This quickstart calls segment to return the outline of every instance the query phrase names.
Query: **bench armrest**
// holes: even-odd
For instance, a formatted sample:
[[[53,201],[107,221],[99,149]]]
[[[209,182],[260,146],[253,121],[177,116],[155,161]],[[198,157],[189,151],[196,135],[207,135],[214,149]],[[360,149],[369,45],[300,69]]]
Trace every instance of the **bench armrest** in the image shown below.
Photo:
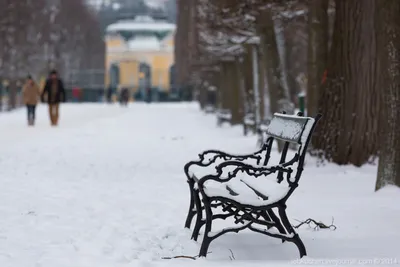
[[[199,155],[200,160],[192,161],[188,162],[184,167],[184,171],[188,179],[192,179],[193,174],[191,174],[189,170],[191,166],[209,167],[210,166],[216,163],[218,159],[220,159],[224,161],[222,162],[232,161],[236,161],[240,162],[246,160],[252,159],[253,160],[255,165],[259,164],[262,158],[262,156],[257,152],[253,154],[247,155],[232,155],[221,151],[215,150],[208,150]]]
[[[268,138],[268,139],[259,150],[251,154],[239,155],[235,155],[227,153],[222,151],[216,150],[207,150],[198,155],[198,160],[194,160],[187,163],[184,167],[184,171],[188,179],[192,179],[192,175],[189,171],[190,167],[194,165],[202,167],[207,167],[211,165],[216,164],[219,159],[223,162],[231,161],[235,161],[242,162],[246,160],[246,162],[250,161],[253,165],[267,164],[269,160],[273,139],[274,138]]]
[[[222,159],[226,161],[234,160],[235,161],[242,161],[250,159],[254,160],[256,165],[260,164],[264,156],[266,160],[262,163],[266,164],[268,162],[269,158],[270,151],[272,146],[273,138],[268,138],[268,139],[259,150],[253,153],[240,155],[238,154],[232,154],[225,152],[217,150],[207,150],[198,155],[200,160],[203,164],[214,163],[218,159]]]
[[[251,154],[241,155],[236,155],[217,150],[207,150],[200,154],[199,155],[199,159],[204,163],[214,163],[217,159],[222,159],[226,161],[233,160],[238,161],[242,161],[250,159],[255,160],[255,164],[259,164],[262,158],[259,152],[261,152],[262,151],[258,151],[256,152]]]
[[[293,170],[290,168],[286,168],[280,165],[273,166],[269,167],[263,166],[265,167],[259,167],[237,161],[227,161],[222,163],[215,167],[217,172],[216,174],[211,175],[207,175],[199,179],[198,180],[198,187],[202,187],[206,181],[212,180],[223,183],[224,182],[229,182],[233,178],[240,172],[244,172],[251,176],[257,177],[262,176],[267,176],[278,171],[285,172],[290,176]],[[224,174],[224,168],[228,167],[233,168],[233,170],[227,172],[227,174]]]

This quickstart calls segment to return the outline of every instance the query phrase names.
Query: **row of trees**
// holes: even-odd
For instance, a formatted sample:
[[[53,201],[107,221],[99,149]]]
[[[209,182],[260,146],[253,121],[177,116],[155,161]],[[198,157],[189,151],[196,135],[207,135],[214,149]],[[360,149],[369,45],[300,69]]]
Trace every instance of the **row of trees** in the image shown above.
[[[15,91],[16,83],[30,74],[38,78],[46,74],[52,68],[56,68],[65,76],[68,71],[92,68],[104,68],[104,43],[101,30],[95,13],[87,6],[85,0],[60,0],[56,1],[40,0],[33,1],[29,0],[0,0],[0,80],[8,80],[10,84],[10,92],[11,106],[15,106]]]
[[[388,183],[400,185],[400,67],[399,60],[400,38],[400,1],[396,0],[295,0],[289,1],[257,0],[177,0],[178,9],[176,43],[176,64],[179,84],[196,86],[201,106],[205,108],[210,88],[217,88],[217,106],[219,110],[230,111],[232,124],[242,124],[249,113],[253,116],[256,126],[276,112],[286,108],[288,104],[297,105],[298,94],[306,94],[306,113],[312,117],[318,112],[323,114],[313,141],[313,150],[323,159],[339,164],[350,164],[361,166],[379,155],[377,189]]]

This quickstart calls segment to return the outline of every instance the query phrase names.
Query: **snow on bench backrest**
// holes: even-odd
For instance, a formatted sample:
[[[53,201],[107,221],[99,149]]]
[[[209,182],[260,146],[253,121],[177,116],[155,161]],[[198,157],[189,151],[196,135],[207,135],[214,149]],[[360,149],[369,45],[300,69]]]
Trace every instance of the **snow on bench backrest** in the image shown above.
[[[268,135],[281,140],[302,145],[305,144],[312,128],[315,119],[308,117],[303,117],[295,115],[288,115],[279,113],[275,113],[270,123],[266,132]]]

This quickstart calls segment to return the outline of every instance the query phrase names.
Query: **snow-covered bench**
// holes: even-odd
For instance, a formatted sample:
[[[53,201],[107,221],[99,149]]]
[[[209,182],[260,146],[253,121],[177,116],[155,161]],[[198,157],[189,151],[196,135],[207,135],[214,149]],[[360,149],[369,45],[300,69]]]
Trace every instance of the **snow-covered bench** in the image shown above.
[[[256,125],[255,117],[254,113],[247,113],[249,114],[245,114],[243,122],[243,132],[245,136],[247,135],[249,131],[255,131]]]
[[[266,133],[269,125],[271,121],[271,118],[266,118],[262,120],[261,120],[260,124],[257,127],[257,135],[258,137],[257,142],[257,146],[261,147],[265,142],[266,140]]]
[[[220,126],[225,122],[231,122],[232,115],[230,111],[231,110],[225,109],[219,109],[217,113],[217,125]]]
[[[269,160],[273,141],[273,137],[269,137],[259,150],[253,153],[244,155],[236,155],[217,150],[207,150],[198,155],[198,160],[191,161],[184,165],[184,170],[190,190],[190,205],[185,224],[185,228],[190,228],[192,221],[198,210],[203,209],[199,196],[199,190],[197,186],[197,181],[202,177],[216,171],[216,166],[227,161],[237,161],[246,163],[255,166],[266,166]],[[196,226],[193,232],[192,239],[197,240],[199,227],[203,221],[201,216],[197,216],[196,221]]]
[[[207,114],[214,113],[215,111],[215,106],[210,104],[206,104],[204,108],[204,112]]]
[[[203,240],[199,255],[205,257],[211,242],[223,234],[230,232],[237,232],[247,229],[286,241],[292,242],[298,247],[301,257],[306,256],[306,250],[302,241],[291,225],[286,214],[286,202],[297,187],[303,168],[306,151],[316,124],[320,118],[320,113],[314,118],[297,115],[288,115],[275,113],[266,131],[269,137],[261,150],[253,154],[240,156],[232,155],[219,151],[211,150],[200,154],[200,160],[190,162],[185,165],[185,172],[188,179],[191,197],[189,210],[185,226],[189,228],[193,218],[196,214],[196,222],[193,231],[192,238],[196,240],[199,234],[200,228],[205,225]],[[278,165],[270,166],[268,162],[273,139],[278,139],[285,142]],[[227,228],[215,233],[211,232],[213,220],[233,218],[233,223],[240,226]],[[287,153],[290,144],[297,144],[299,148],[292,158],[287,159]],[[200,175],[190,170],[192,166],[202,167],[208,171]],[[210,166],[214,166],[214,170],[207,169]],[[278,209],[277,215],[272,209]]]

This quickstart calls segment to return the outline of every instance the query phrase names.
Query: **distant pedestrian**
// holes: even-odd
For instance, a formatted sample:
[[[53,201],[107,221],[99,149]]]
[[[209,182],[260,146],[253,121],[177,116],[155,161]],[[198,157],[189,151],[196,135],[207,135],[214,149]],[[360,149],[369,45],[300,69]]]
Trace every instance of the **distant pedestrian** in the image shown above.
[[[113,89],[110,85],[107,90],[107,97],[106,95],[107,101],[108,103],[112,103]]]
[[[51,122],[51,126],[57,126],[59,118],[59,107],[60,103],[66,101],[65,89],[62,80],[58,76],[58,72],[54,70],[50,72],[50,75],[46,82],[42,95],[42,100],[44,103],[44,96],[47,95],[47,101],[49,109],[49,115]]]
[[[146,90],[146,98],[147,102],[146,100],[147,103],[151,103],[152,99],[152,89],[151,87],[147,87]]]
[[[80,89],[78,87],[74,87],[72,90],[73,100],[75,102],[79,102],[80,100]]]
[[[36,106],[38,102],[38,98],[40,97],[40,88],[32,78],[31,76],[28,76],[25,84],[24,84],[22,92],[23,96],[23,101],[27,108],[27,112],[28,124],[29,126],[33,126],[35,122],[35,116]]]
[[[127,88],[123,88],[121,92],[120,99],[120,104],[123,106],[127,106],[127,105],[129,101],[129,90]]]

